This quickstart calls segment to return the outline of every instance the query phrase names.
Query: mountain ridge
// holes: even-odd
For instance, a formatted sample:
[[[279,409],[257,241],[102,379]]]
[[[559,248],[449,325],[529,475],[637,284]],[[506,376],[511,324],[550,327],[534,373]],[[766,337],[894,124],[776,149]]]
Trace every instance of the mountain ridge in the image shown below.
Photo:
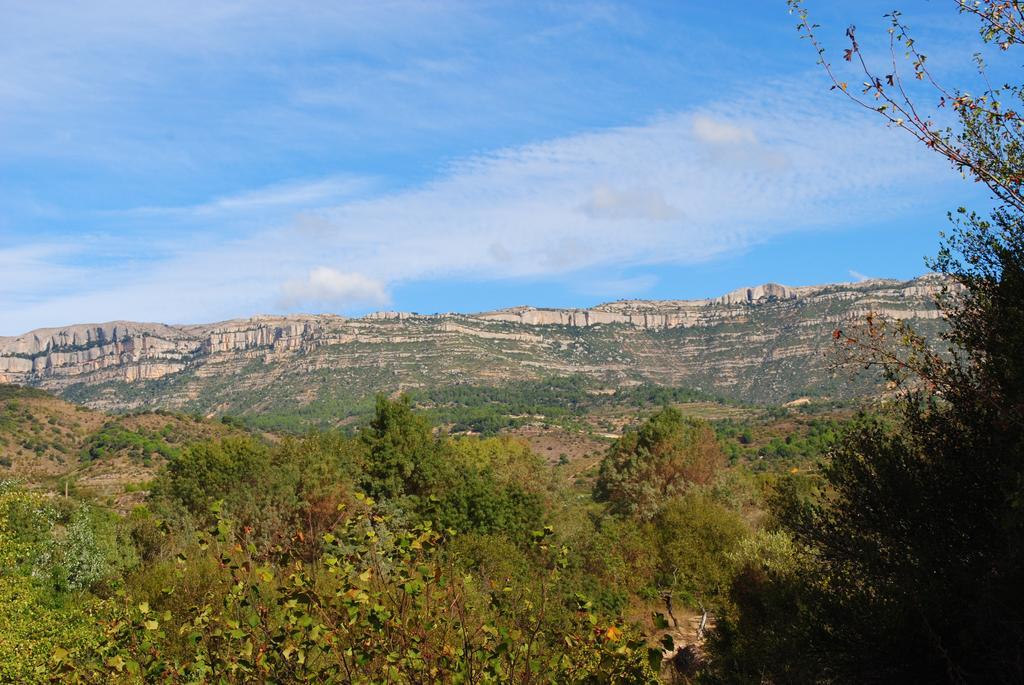
[[[375,312],[355,319],[332,314],[261,315],[206,324],[173,325],[122,321],[38,329],[21,335],[0,338],[0,382],[42,387],[110,410],[155,406],[190,407],[206,412],[235,404],[226,388],[218,392],[216,401],[199,399],[226,378],[234,378],[244,388],[261,388],[286,369],[285,380],[333,369],[308,392],[286,391],[297,401],[313,401],[329,390],[332,382],[354,383],[367,393],[442,383],[495,383],[517,378],[582,373],[618,383],[643,382],[686,384],[772,401],[785,400],[803,387],[798,377],[773,383],[778,368],[803,358],[810,385],[824,395],[821,354],[835,325],[856,320],[871,312],[880,317],[909,319],[930,332],[941,319],[933,298],[942,287],[942,278],[931,274],[908,280],[880,279],[850,283],[792,287],[772,283],[737,289],[716,298],[697,300],[620,300],[583,308],[514,307],[470,314],[452,313]],[[146,386],[169,381],[170,393],[159,400],[118,399],[116,386]],[[126,398],[140,393],[119,388]]]
[[[170,324],[153,321],[139,321],[120,319],[101,322],[89,322],[37,328],[18,335],[0,336],[0,355],[16,342],[31,336],[38,338],[40,334],[78,329],[98,329],[114,327],[144,327],[182,331],[198,331],[251,322],[283,320],[330,319],[345,321],[365,319],[418,318],[487,318],[502,314],[523,311],[558,311],[563,312],[612,311],[633,305],[642,305],[676,307],[739,304],[756,304],[768,299],[794,299],[826,289],[845,287],[855,290],[878,285],[897,285],[903,283],[920,283],[929,291],[937,291],[935,284],[942,282],[936,274],[926,274],[906,281],[880,278],[806,286],[788,286],[773,282],[737,288],[719,297],[691,299],[650,299],[628,298],[605,302],[588,307],[550,307],[524,304],[476,312],[442,312],[424,313],[401,310],[378,310],[359,317],[349,317],[333,313],[300,312],[289,314],[264,313],[207,323],[184,323]]]

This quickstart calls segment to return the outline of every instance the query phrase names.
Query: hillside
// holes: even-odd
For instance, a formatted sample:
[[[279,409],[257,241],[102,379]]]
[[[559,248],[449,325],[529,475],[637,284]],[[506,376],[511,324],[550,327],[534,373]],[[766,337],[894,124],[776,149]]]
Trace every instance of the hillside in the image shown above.
[[[0,480],[16,479],[61,492],[65,486],[80,495],[100,498],[119,508],[125,509],[141,501],[148,483],[167,460],[176,457],[185,446],[201,440],[221,437],[242,431],[228,424],[170,412],[149,412],[114,416],[70,403],[36,389],[0,385]]]
[[[0,338],[0,381],[39,387],[94,408],[117,411],[165,408],[210,414],[346,416],[362,409],[375,392],[445,387],[458,384],[499,385],[508,382],[579,374],[614,388],[644,383],[693,389],[744,401],[779,403],[802,397],[846,399],[875,391],[878,379],[834,377],[830,370],[831,332],[872,312],[881,317],[909,319],[924,334],[933,334],[943,325],[932,300],[941,283],[931,275],[908,281],[874,280],[857,283],[793,288],[772,284],[739,290],[708,301],[622,301],[574,310],[521,307],[477,314],[417,314],[386,311],[355,319],[329,315],[264,316],[212,324],[179,326],[122,322],[37,330],[17,337]]]

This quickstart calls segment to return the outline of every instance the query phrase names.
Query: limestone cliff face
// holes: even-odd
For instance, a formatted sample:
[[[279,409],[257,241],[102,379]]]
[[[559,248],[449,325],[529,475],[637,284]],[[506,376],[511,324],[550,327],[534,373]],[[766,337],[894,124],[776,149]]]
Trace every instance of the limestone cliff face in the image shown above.
[[[236,320],[210,325],[191,326],[186,329],[201,341],[200,350],[203,355],[258,349],[267,349],[279,352],[308,350],[320,344],[327,336],[332,324],[344,322],[344,318],[330,315],[314,316],[260,316],[245,320]]]
[[[373,369],[374,382],[455,382],[469,379],[498,380],[532,374],[569,373],[617,374],[659,382],[739,385],[758,382],[755,369],[815,363],[830,327],[863,318],[867,313],[931,323],[941,316],[932,301],[943,282],[935,276],[927,276],[905,282],[886,280],[808,287],[791,287],[773,284],[742,288],[715,299],[658,301],[646,300],[617,301],[583,309],[519,307],[477,314],[420,315],[401,312],[379,312],[356,320],[330,315],[263,316],[203,325],[173,326],[123,321],[38,330],[16,337],[0,337],[0,382],[41,386],[55,391],[116,381],[140,384],[178,374],[192,384],[189,396],[203,393],[200,381],[226,373],[245,373],[245,365],[261,359],[267,369],[280,364],[297,374],[327,371],[342,375],[361,369]],[[272,381],[271,375],[245,379],[255,387]],[[117,409],[116,392],[104,406]],[[763,394],[773,396],[782,392],[768,388]]]
[[[877,279],[855,283],[824,286],[790,287],[772,283],[738,289],[714,299],[661,301],[629,300],[604,304],[588,309],[548,309],[529,307],[518,307],[475,315],[478,319],[511,322],[527,325],[554,325],[584,327],[606,324],[622,324],[647,330],[657,330],[714,325],[731,320],[741,320],[749,316],[749,307],[788,302],[804,304],[833,301],[858,302],[864,306],[849,308],[839,320],[858,318],[871,311],[883,316],[902,318],[936,318],[940,315],[931,302],[941,288],[942,281],[934,276],[925,276],[909,282]]]
[[[195,351],[194,341],[181,330],[165,325],[128,322],[111,322],[97,325],[78,325],[56,329],[40,329],[18,337],[0,339],[0,382],[28,382],[49,377],[71,377],[100,373],[106,377],[118,377],[131,381],[158,377],[182,368]]]
[[[771,300],[789,300],[799,298],[802,289],[804,294],[808,294],[808,290],[813,293],[813,289],[803,289],[793,288],[773,283],[768,283],[760,286],[738,289],[716,299],[716,303],[728,305],[737,304],[756,304]]]
[[[120,322],[69,326],[64,328],[41,329],[16,337],[0,338],[0,382],[43,385],[49,387],[58,387],[87,375],[92,380],[121,380],[129,382],[159,378],[221,354],[258,350],[266,352],[297,352],[314,348],[325,338],[328,323],[344,320],[334,316],[294,316],[290,317],[263,317],[205,325],[176,327],[159,324]]]

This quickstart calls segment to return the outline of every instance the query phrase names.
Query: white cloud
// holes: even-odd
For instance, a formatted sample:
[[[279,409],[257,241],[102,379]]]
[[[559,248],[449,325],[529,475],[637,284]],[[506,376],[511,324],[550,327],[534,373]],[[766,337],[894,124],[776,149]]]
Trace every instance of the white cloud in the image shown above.
[[[693,116],[692,123],[693,136],[699,141],[705,143],[731,145],[748,143],[752,144],[757,142],[757,137],[751,128],[738,125],[722,119],[702,114]]]
[[[34,293],[61,291],[72,287],[86,285],[80,281],[86,275],[85,270],[63,263],[80,252],[80,248],[64,244],[50,243],[37,243],[12,247],[0,248],[0,298],[3,298],[6,307],[14,307],[20,302],[31,301]]]
[[[625,219],[646,219],[656,221],[665,221],[681,217],[681,211],[669,205],[661,191],[647,188],[618,189],[605,184],[600,184],[594,188],[590,197],[581,207],[582,211],[592,218]]]
[[[320,266],[312,269],[303,279],[286,281],[281,287],[283,305],[288,308],[311,304],[328,304],[345,308],[364,306],[381,306],[390,303],[390,298],[383,283],[358,273],[344,273],[328,267]]]
[[[850,269],[848,273],[854,279],[859,282],[871,280],[871,277],[852,269]]]

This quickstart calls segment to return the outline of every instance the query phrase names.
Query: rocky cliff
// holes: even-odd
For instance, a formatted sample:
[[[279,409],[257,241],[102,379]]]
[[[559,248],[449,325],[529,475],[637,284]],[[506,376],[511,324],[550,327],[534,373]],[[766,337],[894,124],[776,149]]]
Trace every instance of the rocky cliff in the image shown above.
[[[866,313],[911,320],[926,331],[941,325],[932,299],[942,283],[932,275],[905,282],[887,280],[798,288],[772,284],[738,289],[716,299],[688,301],[618,301],[584,309],[520,307],[477,314],[422,315],[400,312],[379,312],[356,320],[332,315],[263,316],[203,325],[175,326],[120,321],[32,331],[18,337],[0,337],[0,381],[42,387],[104,407],[187,406],[207,411],[244,409],[231,393],[287,397],[296,402],[316,401],[342,383],[352,395],[432,383],[489,382],[548,374],[585,373],[624,383],[648,379],[658,383],[699,385],[709,390],[769,401],[783,400],[801,392],[836,393],[828,384],[826,355],[830,331],[838,324],[863,318]]]

